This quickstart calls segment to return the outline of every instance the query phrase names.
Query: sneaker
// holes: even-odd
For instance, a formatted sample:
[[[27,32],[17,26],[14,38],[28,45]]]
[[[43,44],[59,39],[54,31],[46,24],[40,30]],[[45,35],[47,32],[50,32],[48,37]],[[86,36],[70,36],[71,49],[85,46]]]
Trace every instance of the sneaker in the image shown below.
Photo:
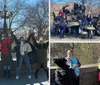
[[[16,76],[17,81],[19,78],[19,76]]]
[[[31,79],[31,75],[28,75],[28,79]]]

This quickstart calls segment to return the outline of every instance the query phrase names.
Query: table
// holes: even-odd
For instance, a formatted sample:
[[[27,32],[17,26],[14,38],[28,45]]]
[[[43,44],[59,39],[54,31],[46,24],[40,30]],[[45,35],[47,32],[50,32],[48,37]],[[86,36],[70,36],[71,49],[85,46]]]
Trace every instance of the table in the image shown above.
[[[88,37],[91,38],[93,37],[93,31],[96,29],[92,26],[86,26],[85,28],[88,32]]]
[[[67,27],[78,26],[79,26],[79,22],[75,21],[70,21],[69,23],[68,21]]]

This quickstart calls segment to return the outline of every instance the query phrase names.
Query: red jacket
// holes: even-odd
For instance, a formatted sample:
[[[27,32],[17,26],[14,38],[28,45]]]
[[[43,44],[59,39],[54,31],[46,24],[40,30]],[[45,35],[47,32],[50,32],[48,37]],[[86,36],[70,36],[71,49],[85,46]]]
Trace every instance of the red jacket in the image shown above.
[[[2,40],[1,47],[1,51],[4,55],[8,56],[8,45],[11,43],[12,39],[10,38],[6,38]]]

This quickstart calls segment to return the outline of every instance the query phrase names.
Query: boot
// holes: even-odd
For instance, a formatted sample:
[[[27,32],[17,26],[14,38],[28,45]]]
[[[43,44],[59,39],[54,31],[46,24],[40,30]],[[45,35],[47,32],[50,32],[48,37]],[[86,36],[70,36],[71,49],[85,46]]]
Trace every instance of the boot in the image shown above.
[[[7,75],[8,79],[11,75],[11,71],[9,70],[8,70]]]
[[[45,68],[43,64],[41,64],[41,68],[43,68],[47,76],[46,79],[47,77],[47,81],[49,77],[49,73],[48,70],[49,72],[48,68]]]
[[[49,71],[47,67],[46,70],[44,67],[44,71],[46,72],[47,77],[46,77],[48,81],[49,76],[49,72],[47,71]]]
[[[35,78],[37,79],[38,78],[38,74],[39,70],[38,68],[35,73]]]
[[[7,75],[7,71],[5,69],[3,72],[3,77],[4,79]]]

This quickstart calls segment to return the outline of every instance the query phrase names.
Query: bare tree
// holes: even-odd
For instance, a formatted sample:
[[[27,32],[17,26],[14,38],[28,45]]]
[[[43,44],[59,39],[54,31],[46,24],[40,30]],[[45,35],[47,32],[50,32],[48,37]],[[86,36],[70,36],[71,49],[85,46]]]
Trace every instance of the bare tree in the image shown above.
[[[10,7],[12,10],[13,14],[13,16],[9,18],[9,23],[8,28],[12,28],[13,24],[16,25],[16,28],[19,28],[23,26],[25,24],[21,25],[23,24],[21,22],[25,19],[24,15],[25,5],[25,3],[26,5],[25,0],[14,0],[16,1],[12,2],[13,4],[12,8],[11,8],[11,4]]]
[[[19,28],[23,26],[22,24],[22,20],[24,20],[25,19],[23,14],[25,13],[23,13],[25,9],[24,9],[26,2],[25,4],[25,0],[16,0],[10,1],[12,0],[6,0],[6,2],[7,8],[9,13],[8,14],[11,12],[12,12],[12,17],[11,15],[9,19],[7,19],[7,24],[9,29],[14,28]],[[3,0],[0,2],[1,3],[3,4],[0,5],[0,9],[4,10],[3,9],[4,4]]]
[[[44,33],[47,31],[49,23],[48,18],[49,20],[49,14],[48,10],[49,12],[48,4],[48,0],[39,0],[34,6],[32,5],[33,6],[30,5],[26,7],[26,11],[25,15],[26,19],[25,26],[30,27],[36,30],[37,30],[38,34],[38,36],[44,36]]]
[[[88,13],[90,11],[92,15],[96,14],[100,14],[100,9],[99,11],[100,7],[99,5],[100,1],[98,0],[94,1],[96,0],[89,0],[87,3],[87,8],[86,13]]]
[[[90,0],[77,0],[77,2],[83,5],[84,5]]]

